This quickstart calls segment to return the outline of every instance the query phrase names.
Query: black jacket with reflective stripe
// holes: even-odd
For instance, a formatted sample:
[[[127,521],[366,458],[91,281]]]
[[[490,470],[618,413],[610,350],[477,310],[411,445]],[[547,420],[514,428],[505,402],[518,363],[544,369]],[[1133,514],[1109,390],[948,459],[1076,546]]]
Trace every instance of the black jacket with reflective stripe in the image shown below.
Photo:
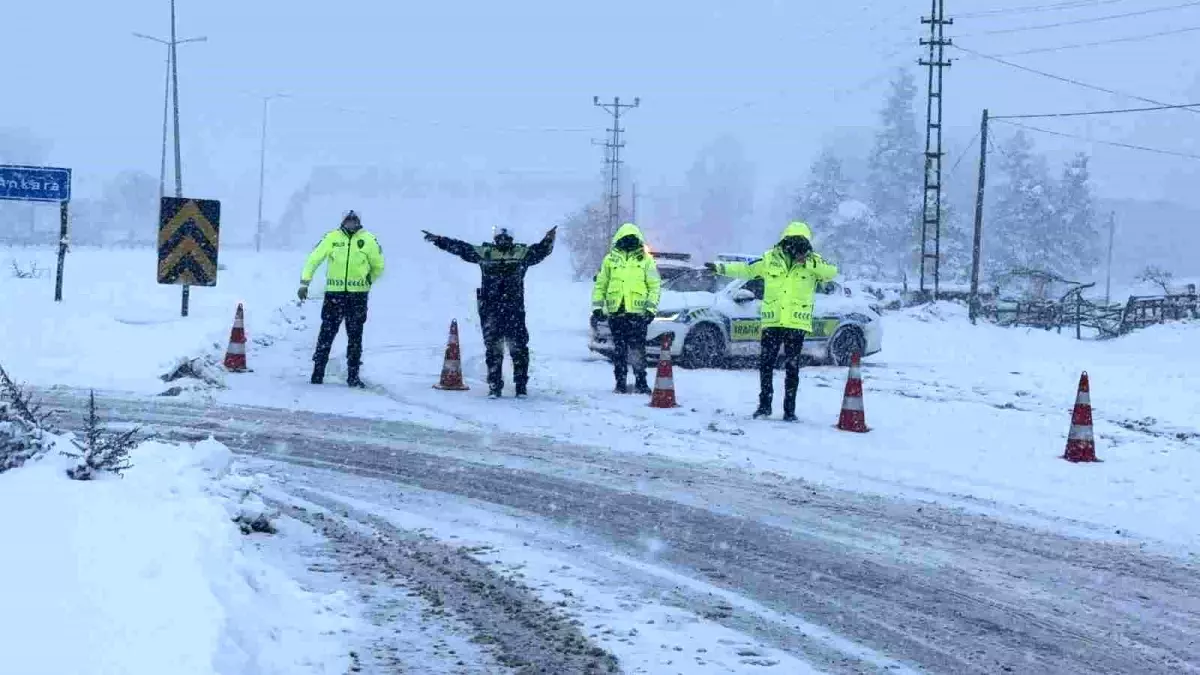
[[[502,248],[490,243],[474,245],[467,242],[439,236],[433,243],[439,248],[455,255],[467,262],[478,264],[481,270],[481,283],[479,294],[481,309],[524,309],[524,277],[528,268],[545,260],[553,250],[553,239],[548,237],[533,245],[515,244],[509,248]]]

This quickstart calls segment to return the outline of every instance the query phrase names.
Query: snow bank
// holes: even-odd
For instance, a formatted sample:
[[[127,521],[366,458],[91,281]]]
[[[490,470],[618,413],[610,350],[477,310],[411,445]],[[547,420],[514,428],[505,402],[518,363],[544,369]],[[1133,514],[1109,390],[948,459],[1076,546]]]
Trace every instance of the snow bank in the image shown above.
[[[351,627],[339,595],[319,596],[303,591],[293,580],[263,562],[231,519],[261,513],[262,503],[253,494],[254,480],[230,472],[230,451],[214,440],[185,446],[146,442],[133,452],[133,465],[124,478],[79,482],[65,478],[66,460],[52,456],[0,476],[0,539],[5,545],[0,561],[0,595],[5,601],[0,619],[0,671],[25,675],[162,675],[346,673],[349,653],[338,634]]]

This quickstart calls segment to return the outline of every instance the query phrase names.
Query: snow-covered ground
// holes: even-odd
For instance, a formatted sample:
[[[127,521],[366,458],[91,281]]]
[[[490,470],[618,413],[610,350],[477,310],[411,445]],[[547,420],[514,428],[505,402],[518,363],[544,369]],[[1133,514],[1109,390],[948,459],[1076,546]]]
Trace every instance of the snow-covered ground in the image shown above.
[[[350,391],[341,385],[344,336],[339,336],[325,387],[308,385],[311,351],[319,319],[319,297],[300,306],[293,297],[303,252],[262,254],[227,250],[219,288],[192,290],[192,317],[178,318],[178,289],[154,285],[152,251],[74,251],[68,259],[66,297],[61,306],[51,302],[53,280],[0,279],[0,312],[23,320],[5,325],[0,360],[20,379],[43,385],[62,384],[158,393],[168,386],[157,378],[181,355],[223,354],[235,305],[245,302],[251,373],[223,375],[226,388],[205,394],[222,401],[405,419],[446,428],[542,434],[611,448],[615,452],[650,453],[800,477],[841,487],[935,500],[1020,518],[1051,516],[1079,521],[1096,535],[1135,538],[1193,551],[1200,549],[1200,505],[1194,497],[1200,474],[1200,398],[1191,380],[1200,370],[1200,325],[1194,322],[1155,327],[1112,342],[1080,342],[1052,332],[970,325],[959,307],[946,304],[887,315],[883,351],[864,365],[866,416],[872,433],[857,436],[835,430],[846,369],[819,367],[802,369],[798,425],[747,420],[757,396],[757,374],[748,370],[675,370],[678,410],[648,408],[644,397],[612,395],[610,366],[586,349],[589,285],[568,282],[566,252],[560,248],[548,262],[531,270],[527,281],[532,357],[531,397],[524,401],[485,399],[482,347],[473,301],[479,271],[422,243],[414,232],[411,241],[384,241],[390,270],[372,294],[364,370],[372,391]],[[1060,460],[1080,372],[1091,378],[1100,464],[1076,465]],[[450,320],[459,320],[468,393],[435,391]],[[52,263],[52,251],[0,252],[0,263],[10,257]]]
[[[230,472],[230,450],[213,441],[189,445],[171,445],[149,441],[132,452],[133,467],[121,479],[108,475],[86,482],[68,480],[64,470],[73,462],[55,454],[0,475],[0,542],[4,542],[0,563],[0,672],[27,675],[89,674],[100,675],[205,675],[234,673],[340,675],[351,665],[352,639],[362,624],[355,601],[343,591],[319,592],[304,588],[259,551],[259,535],[244,536],[233,518],[261,513],[264,507],[253,491],[254,479]]]

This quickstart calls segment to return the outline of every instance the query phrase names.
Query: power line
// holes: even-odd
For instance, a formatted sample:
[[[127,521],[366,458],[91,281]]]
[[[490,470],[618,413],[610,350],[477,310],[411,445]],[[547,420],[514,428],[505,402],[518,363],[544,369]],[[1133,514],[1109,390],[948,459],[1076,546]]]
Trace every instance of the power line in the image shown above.
[[[1082,140],[1093,143],[1134,150],[1189,159],[1200,160],[1200,155],[1196,155],[1161,149],[1093,138],[1085,136],[1050,130],[1031,126],[1003,119],[992,118],[1004,124],[1045,134]]]
[[[979,18],[995,16],[1065,10],[1103,5],[1114,4],[1126,0],[1072,0],[1072,1],[1050,4],[1010,8],[987,10],[957,15],[957,18]]]
[[[1174,105],[1165,102],[1090,84],[1010,62],[989,54],[985,54],[954,44],[951,47],[972,55],[999,63],[1010,67],[1058,81],[1088,89],[1144,102],[1159,106],[1170,106]],[[1179,110],[1200,114],[1200,110],[1187,107],[1180,107]]]
[[[1200,31],[1200,26],[1192,26],[1183,28],[1136,36],[1121,37],[1085,43],[1080,43],[1051,47],[1038,48],[1002,54],[997,56],[1015,56],[1062,51],[1073,49],[1084,48],[1127,42],[1135,42],[1160,37],[1196,31]]]
[[[1200,0],[1194,0],[1190,2],[1175,5],[1152,8],[1123,13],[1065,21],[1060,22],[986,31],[970,34],[966,34],[958,37],[968,37],[1006,34],[1087,24],[1146,15],[1182,9],[1200,5]]]
[[[1046,118],[1058,118],[1103,115],[1144,112],[1200,107],[1200,103],[1192,103],[1176,105],[1163,105],[1150,107],[1071,112],[1061,113],[1027,114],[991,116],[991,120]]]

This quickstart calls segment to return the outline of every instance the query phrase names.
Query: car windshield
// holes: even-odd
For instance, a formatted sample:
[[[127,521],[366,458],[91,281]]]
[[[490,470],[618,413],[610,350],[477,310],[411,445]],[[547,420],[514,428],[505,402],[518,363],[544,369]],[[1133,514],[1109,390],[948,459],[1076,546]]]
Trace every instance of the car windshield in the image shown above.
[[[716,293],[731,282],[732,278],[720,275],[704,270],[697,270],[683,273],[664,283],[663,289],[678,292],[707,292]]]

